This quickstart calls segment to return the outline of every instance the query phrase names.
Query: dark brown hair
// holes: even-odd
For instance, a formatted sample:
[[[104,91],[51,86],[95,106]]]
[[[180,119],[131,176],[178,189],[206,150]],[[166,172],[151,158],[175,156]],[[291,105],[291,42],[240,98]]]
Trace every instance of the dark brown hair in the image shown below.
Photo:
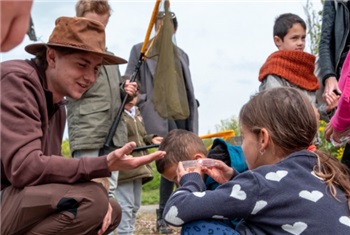
[[[72,48],[63,47],[55,46],[46,46],[45,49],[42,50],[37,52],[35,58],[35,63],[40,67],[44,68],[45,71],[48,65],[46,56],[46,52],[48,47],[53,49],[58,52],[61,56],[78,53],[84,54],[82,53],[87,53],[87,52],[80,50]]]
[[[204,145],[202,140],[199,136],[192,132],[186,130],[176,129],[169,132],[168,134],[163,140],[160,145],[159,150],[165,151],[166,153],[165,157],[156,161],[156,165],[158,172],[162,174],[166,168],[174,164],[178,164],[180,161],[193,160],[194,154],[201,154],[207,157],[207,151]]]
[[[284,40],[284,38],[287,34],[290,28],[292,28],[294,24],[300,24],[306,31],[306,24],[304,20],[302,18],[295,14],[290,13],[286,13],[281,15],[276,18],[275,23],[273,29],[273,36],[278,36],[283,42]]]

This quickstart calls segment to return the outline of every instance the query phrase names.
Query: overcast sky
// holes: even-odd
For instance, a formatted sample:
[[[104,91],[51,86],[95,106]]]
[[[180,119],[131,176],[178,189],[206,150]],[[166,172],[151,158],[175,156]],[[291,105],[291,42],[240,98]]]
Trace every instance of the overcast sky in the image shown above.
[[[172,0],[171,9],[177,16],[179,26],[176,35],[176,42],[190,57],[190,68],[196,96],[200,103],[199,112],[199,135],[216,132],[215,125],[219,124],[221,120],[228,119],[239,114],[240,109],[258,89],[259,84],[258,77],[259,69],[269,55],[277,49],[273,44],[272,29],[275,18],[279,15],[285,13],[292,13],[297,14],[306,20],[303,8],[307,0],[281,1],[251,0],[236,1],[232,0],[220,1],[196,1],[192,0],[186,1]],[[129,0],[125,1],[110,1],[113,12],[106,30],[107,34],[107,49],[128,60],[131,46],[144,40],[147,29],[153,9],[155,1],[141,0],[137,1]],[[54,26],[55,19],[61,16],[75,16],[74,8],[76,1],[60,1],[34,0],[32,14],[37,37],[43,42],[47,42]],[[13,59],[28,59],[32,56],[24,51],[25,45],[32,43],[26,36],[22,44],[9,52],[1,54],[1,61]],[[320,0],[312,1],[315,10],[322,10]],[[122,65],[119,70],[124,74],[126,66]],[[308,52],[309,42],[305,47]]]

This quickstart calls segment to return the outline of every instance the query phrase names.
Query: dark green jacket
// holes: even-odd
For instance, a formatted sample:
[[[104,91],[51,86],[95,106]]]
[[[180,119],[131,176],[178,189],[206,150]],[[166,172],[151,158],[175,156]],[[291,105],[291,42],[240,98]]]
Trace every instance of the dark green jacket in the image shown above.
[[[152,140],[156,135],[151,134],[147,134],[144,125],[141,114],[138,108],[135,105],[136,113],[134,118],[129,115],[124,111],[122,115],[122,119],[124,120],[127,125],[128,137],[128,141],[134,141],[138,147],[144,146],[152,144]],[[119,171],[118,184],[130,181],[141,178],[143,184],[153,179],[153,173],[152,169],[149,164],[130,170],[123,170]],[[132,157],[138,157],[147,154],[147,150],[142,150],[140,151],[136,151],[132,152]]]

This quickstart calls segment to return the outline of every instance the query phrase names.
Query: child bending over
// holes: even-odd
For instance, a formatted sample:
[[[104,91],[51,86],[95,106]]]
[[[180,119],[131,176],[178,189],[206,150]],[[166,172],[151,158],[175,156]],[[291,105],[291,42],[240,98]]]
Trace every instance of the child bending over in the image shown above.
[[[209,152],[206,149],[201,138],[193,132],[179,129],[175,129],[168,133],[162,142],[159,148],[160,149],[166,152],[166,157],[156,162],[156,166],[159,173],[165,178],[172,182],[179,183],[177,179],[177,171],[178,163],[184,161],[207,159],[214,159],[222,161],[228,166],[233,167],[238,172],[246,171],[248,168],[241,146],[231,145],[222,139],[218,138],[214,140],[213,144]],[[206,175],[202,174],[202,176],[205,182],[207,190],[213,190],[220,184],[212,178]],[[225,220],[225,223],[232,223],[233,226],[239,222],[232,218],[230,221]]]

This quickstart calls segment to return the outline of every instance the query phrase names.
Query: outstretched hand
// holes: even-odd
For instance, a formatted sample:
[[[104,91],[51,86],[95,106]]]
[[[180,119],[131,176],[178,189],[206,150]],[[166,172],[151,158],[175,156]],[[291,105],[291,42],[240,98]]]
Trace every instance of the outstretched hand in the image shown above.
[[[133,156],[129,155],[136,146],[135,142],[129,142],[121,148],[116,150],[115,150],[107,155],[107,161],[108,167],[110,171],[115,171],[133,169],[145,164],[147,164],[155,160],[160,159],[164,157],[165,153],[164,151],[157,151],[153,153],[146,155],[134,158]]]

